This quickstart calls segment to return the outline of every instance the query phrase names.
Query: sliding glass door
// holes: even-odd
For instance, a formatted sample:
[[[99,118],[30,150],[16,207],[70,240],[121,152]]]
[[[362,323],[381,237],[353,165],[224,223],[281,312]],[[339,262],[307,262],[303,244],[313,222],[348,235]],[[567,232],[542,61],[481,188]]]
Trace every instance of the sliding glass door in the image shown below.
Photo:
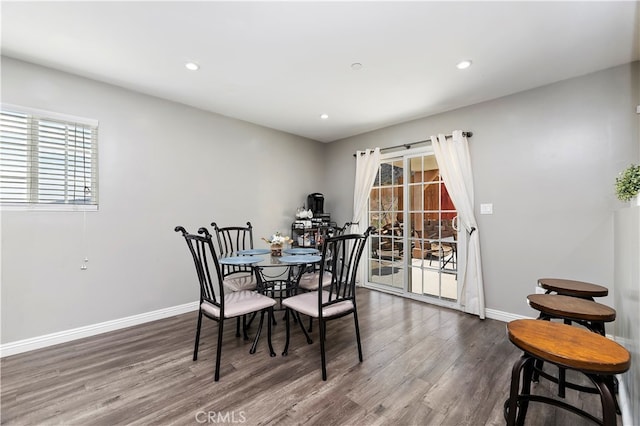
[[[377,229],[371,236],[368,253],[367,287],[397,293],[409,297],[457,307],[458,295],[457,268],[458,260],[457,214],[440,176],[438,166],[432,153],[424,148],[394,155],[383,156],[369,199],[369,224]]]

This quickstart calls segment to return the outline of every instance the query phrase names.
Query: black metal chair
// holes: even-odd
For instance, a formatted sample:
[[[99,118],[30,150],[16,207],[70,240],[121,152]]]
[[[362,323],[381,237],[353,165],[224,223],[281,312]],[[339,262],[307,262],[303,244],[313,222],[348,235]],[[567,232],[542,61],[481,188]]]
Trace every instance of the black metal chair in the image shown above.
[[[285,299],[281,302],[286,308],[286,341],[283,355],[287,355],[290,335],[290,315],[300,313],[319,320],[319,333],[322,373],[323,380],[327,380],[325,346],[327,322],[353,313],[359,359],[361,363],[363,359],[357,314],[355,285],[358,273],[358,266],[368,237],[373,228],[369,227],[364,234],[348,234],[329,238],[324,242],[322,254],[322,267],[318,274],[318,290],[299,294]],[[331,272],[330,284],[323,288],[327,267]],[[301,326],[309,344],[313,343],[306,330]]]
[[[240,250],[244,250],[253,249],[253,239],[252,226],[250,222],[246,223],[246,227],[235,226],[223,227],[219,227],[215,221],[210,224],[214,227],[218,244],[220,256],[229,256]],[[225,281],[225,287],[232,291],[247,290],[255,290],[257,282],[253,269],[250,265],[223,265],[222,274]]]
[[[330,264],[324,262],[324,259],[317,268],[311,268],[300,277],[298,288],[303,291],[316,291],[319,287],[319,269],[324,268],[325,270],[322,287],[325,287],[329,285],[331,280],[331,275]],[[322,235],[322,242],[332,237],[344,235],[345,231],[352,225],[351,221],[339,228],[328,228],[325,234]]]
[[[193,360],[197,360],[200,334],[203,316],[218,322],[218,332],[215,373],[214,380],[219,380],[224,319],[237,318],[256,312],[261,312],[260,323],[253,343],[250,350],[251,354],[255,353],[257,344],[262,328],[265,312],[268,312],[268,344],[271,356],[275,356],[271,340],[271,323],[273,316],[273,307],[276,301],[268,297],[249,290],[241,290],[225,294],[221,267],[212,242],[212,237],[206,228],[200,228],[197,234],[190,234],[181,226],[177,226],[174,231],[182,233],[194,261],[200,288],[200,299]]]
[[[331,263],[326,260],[330,258],[328,255],[320,264],[311,268],[300,276],[297,288],[302,292],[317,291],[320,285],[319,269],[323,267],[324,271],[322,281],[322,287],[324,288],[329,286],[332,278]],[[327,233],[323,235],[323,241],[329,238],[341,235],[343,235],[347,229],[351,227],[352,222],[346,222],[341,228],[330,228]],[[312,332],[312,326],[313,318],[310,317],[308,332]]]
[[[211,224],[215,230],[220,256],[229,256],[241,250],[253,249],[253,236],[251,223],[248,221],[245,227],[237,226],[219,227],[216,222],[212,222]],[[223,284],[228,291],[254,290],[257,288],[257,278],[251,265],[222,265],[222,270]],[[244,338],[248,340],[247,328],[250,324],[247,323],[246,317],[242,317]],[[240,336],[240,318],[237,318],[236,336]]]

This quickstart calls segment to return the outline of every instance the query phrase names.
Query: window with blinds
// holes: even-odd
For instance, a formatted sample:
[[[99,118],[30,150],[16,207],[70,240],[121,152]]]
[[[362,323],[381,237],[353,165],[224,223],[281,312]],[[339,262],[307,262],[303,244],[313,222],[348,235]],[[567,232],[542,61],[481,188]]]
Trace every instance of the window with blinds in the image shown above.
[[[0,113],[0,203],[5,206],[79,205],[98,206],[98,183],[97,156],[98,128],[97,123],[81,123],[73,121],[54,113],[32,113],[2,106]]]

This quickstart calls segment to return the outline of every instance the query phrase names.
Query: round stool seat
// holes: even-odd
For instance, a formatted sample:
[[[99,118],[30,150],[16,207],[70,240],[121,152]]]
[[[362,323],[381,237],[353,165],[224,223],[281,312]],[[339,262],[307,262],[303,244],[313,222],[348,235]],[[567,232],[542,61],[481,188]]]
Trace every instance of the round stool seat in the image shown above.
[[[603,426],[615,426],[617,422],[614,375],[626,372],[630,366],[630,354],[625,348],[602,335],[569,325],[548,321],[524,319],[513,321],[507,324],[508,339],[525,353],[515,362],[512,368],[510,394],[504,405],[504,412],[507,426],[524,425],[529,403],[533,402],[552,405],[572,412]],[[597,418],[581,407],[548,396],[532,393],[531,386],[538,362],[550,362],[562,369],[571,369],[582,372],[595,387],[571,386],[575,390],[599,394],[602,405],[602,419]],[[523,386],[519,392],[521,377]]]
[[[564,318],[572,320],[580,320],[598,322],[610,322],[615,320],[616,316],[616,311],[608,306],[589,300],[563,295],[545,294],[532,294],[527,297],[529,305],[533,308],[545,314],[558,318]]]
[[[509,322],[507,326],[509,340],[519,348],[535,357],[567,368],[581,371],[588,374],[595,374],[610,375],[623,373],[629,369],[630,363],[630,354],[626,349],[617,343],[598,334],[564,324],[530,319],[523,319]]]
[[[538,285],[542,288],[548,291],[552,291],[562,295],[584,298],[603,297],[608,295],[608,289],[602,286],[585,282],[564,279],[550,278],[540,278],[538,281]]]

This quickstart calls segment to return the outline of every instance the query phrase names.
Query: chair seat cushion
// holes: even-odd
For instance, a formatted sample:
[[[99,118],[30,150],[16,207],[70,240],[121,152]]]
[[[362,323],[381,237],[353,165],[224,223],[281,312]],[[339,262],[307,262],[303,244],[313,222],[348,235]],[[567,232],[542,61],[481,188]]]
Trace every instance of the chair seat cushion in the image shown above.
[[[319,272],[315,272],[311,273],[307,273],[303,274],[299,282],[299,288],[308,291],[313,291],[318,289],[319,283]],[[323,274],[323,282],[322,284],[323,288],[328,286],[331,284],[332,276],[330,272],[325,271]]]
[[[255,290],[257,286],[257,282],[254,274],[250,273],[238,273],[229,275],[223,279],[223,284],[226,290],[234,292],[238,291],[247,290]]]
[[[318,291],[313,291],[287,298],[282,301],[282,305],[283,305],[298,312],[315,318],[319,318],[318,305]],[[345,300],[340,302],[324,307],[322,313],[323,317],[330,317],[345,313],[353,310],[354,306],[351,300]],[[322,300],[325,304],[329,299],[329,292],[325,291],[322,291]]]
[[[232,318],[257,311],[274,306],[276,303],[275,299],[250,291],[242,290],[225,294],[224,300],[225,312],[224,318]],[[209,315],[219,319],[221,310],[216,306],[206,301],[201,304],[201,309]]]

